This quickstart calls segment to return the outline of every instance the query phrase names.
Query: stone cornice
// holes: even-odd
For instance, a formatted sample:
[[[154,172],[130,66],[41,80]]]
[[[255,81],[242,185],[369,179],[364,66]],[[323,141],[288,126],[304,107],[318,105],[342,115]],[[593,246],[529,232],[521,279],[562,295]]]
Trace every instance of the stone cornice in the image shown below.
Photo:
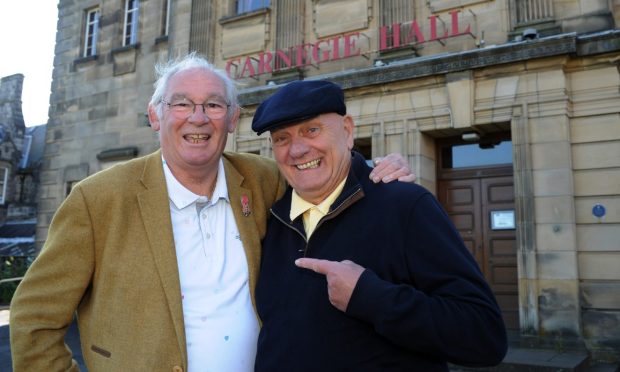
[[[438,74],[443,74],[496,65],[567,54],[583,56],[616,51],[620,50],[620,30],[612,30],[594,34],[579,36],[575,33],[569,33],[532,40],[514,42],[472,50],[462,52],[441,54],[396,61],[380,67],[370,67],[310,77],[306,80],[320,79],[333,81],[346,89],[378,84],[384,84]],[[247,106],[258,104],[275,92],[280,86],[276,85],[255,87],[242,90],[239,96],[241,106]]]
[[[579,56],[586,56],[590,55],[614,52],[620,51],[620,30],[610,30],[608,31],[601,32],[585,35],[581,35],[577,37],[577,49],[576,54]]]

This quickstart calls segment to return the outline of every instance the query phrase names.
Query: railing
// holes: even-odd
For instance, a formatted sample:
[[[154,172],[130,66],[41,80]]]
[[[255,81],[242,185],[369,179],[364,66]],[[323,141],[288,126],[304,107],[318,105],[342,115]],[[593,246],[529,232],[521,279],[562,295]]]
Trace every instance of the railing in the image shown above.
[[[10,278],[0,279],[0,284],[11,282],[15,282],[20,281],[23,279],[23,275],[22,277],[18,277]]]

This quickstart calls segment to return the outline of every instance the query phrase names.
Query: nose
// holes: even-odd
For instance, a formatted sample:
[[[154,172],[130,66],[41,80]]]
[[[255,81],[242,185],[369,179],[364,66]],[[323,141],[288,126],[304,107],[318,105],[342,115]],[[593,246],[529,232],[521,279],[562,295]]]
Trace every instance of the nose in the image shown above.
[[[302,137],[295,137],[291,140],[291,144],[289,148],[289,155],[294,158],[300,158],[304,156],[309,151],[309,147],[306,143],[305,139]]]
[[[205,104],[195,104],[193,112],[191,114],[188,119],[193,122],[205,122],[210,120],[210,119],[206,113]]]

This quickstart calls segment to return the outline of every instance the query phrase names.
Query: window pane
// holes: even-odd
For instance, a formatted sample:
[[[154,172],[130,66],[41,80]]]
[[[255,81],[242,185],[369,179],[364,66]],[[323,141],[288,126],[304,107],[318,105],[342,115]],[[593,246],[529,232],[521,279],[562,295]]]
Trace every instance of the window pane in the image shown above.
[[[479,143],[471,144],[456,145],[444,149],[443,154],[443,168],[458,168],[473,167],[512,164],[512,141],[504,141],[496,145],[486,146],[481,147]]]
[[[269,0],[237,0],[237,14],[239,14],[249,12],[266,7],[268,7],[270,2]]]
[[[99,8],[89,10],[86,14],[86,25],[84,37],[84,45],[83,56],[85,57],[92,56],[96,55],[96,49],[98,28],[99,16]]]
[[[139,1],[137,0],[126,0],[125,15],[125,20],[123,40],[123,46],[131,45],[137,42],[138,21]]]

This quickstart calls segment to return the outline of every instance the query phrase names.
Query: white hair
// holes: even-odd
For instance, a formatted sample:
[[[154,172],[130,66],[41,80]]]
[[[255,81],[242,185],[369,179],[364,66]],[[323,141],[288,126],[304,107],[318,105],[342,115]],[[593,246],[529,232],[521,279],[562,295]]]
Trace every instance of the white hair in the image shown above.
[[[226,99],[230,107],[227,115],[229,116],[239,107],[237,97],[237,88],[234,81],[229,77],[225,71],[217,68],[203,57],[198,54],[194,51],[179,59],[169,61],[155,66],[155,70],[158,78],[154,84],[154,92],[151,98],[150,105],[154,106],[158,117],[162,117],[162,107],[160,104],[167,89],[170,78],[180,72],[196,68],[213,74],[220,78],[224,85]]]

